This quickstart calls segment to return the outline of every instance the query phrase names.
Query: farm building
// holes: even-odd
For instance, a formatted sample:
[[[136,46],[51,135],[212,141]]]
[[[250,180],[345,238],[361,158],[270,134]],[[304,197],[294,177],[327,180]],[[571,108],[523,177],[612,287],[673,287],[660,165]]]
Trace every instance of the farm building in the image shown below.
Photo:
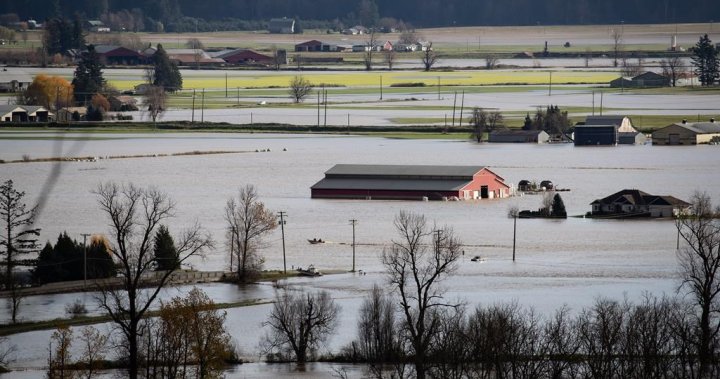
[[[625,77],[620,77],[611,81],[610,83],[610,87],[617,88],[634,88],[657,87],[665,87],[670,85],[670,78],[664,76],[653,72],[646,72],[631,78]]]
[[[617,144],[644,144],[648,138],[644,134],[637,131],[634,127],[630,118],[622,115],[611,115],[609,116],[587,116],[584,125],[598,126],[607,125],[613,125],[617,127]]]
[[[0,77],[0,92],[8,92],[12,93],[16,92],[20,92],[24,90],[32,83],[33,79],[30,75],[23,71],[12,68],[3,68]]]
[[[311,41],[306,41],[295,45],[295,52],[319,52],[324,50],[324,46],[329,46],[318,40],[309,40]]]
[[[613,146],[618,144],[618,127],[614,125],[575,125],[574,142],[575,146]]]
[[[671,196],[666,196],[652,195],[636,189],[625,189],[602,199],[597,199],[591,203],[592,209],[591,214],[594,216],[614,216],[657,217],[671,217],[681,212],[687,211],[691,207],[689,203]]]
[[[704,122],[690,123],[684,120],[680,123],[676,123],[657,130],[652,133],[652,145],[693,145],[710,143],[713,139],[720,140],[720,124],[711,119],[709,122]]]
[[[500,130],[489,133],[489,137],[488,142],[499,143],[547,143],[549,139],[549,134],[541,130]]]
[[[115,65],[137,65],[148,61],[148,57],[145,56],[136,51],[125,48],[126,47],[111,45],[96,45],[94,48],[100,59],[104,64]]]
[[[41,106],[15,105],[0,105],[0,122],[46,122],[50,121],[52,117],[52,113],[45,108]]]
[[[481,166],[440,166],[418,165],[365,165],[339,164],[326,171],[324,178],[311,187],[311,198],[373,199],[420,199],[439,200],[456,198],[461,200],[499,198],[510,196],[510,186],[504,183],[504,179],[485,167]]]
[[[213,58],[219,58],[230,64],[251,64],[255,63],[264,64],[273,64],[274,58],[270,56],[258,53],[248,49],[232,49],[207,54]],[[280,63],[287,64],[281,60]]]

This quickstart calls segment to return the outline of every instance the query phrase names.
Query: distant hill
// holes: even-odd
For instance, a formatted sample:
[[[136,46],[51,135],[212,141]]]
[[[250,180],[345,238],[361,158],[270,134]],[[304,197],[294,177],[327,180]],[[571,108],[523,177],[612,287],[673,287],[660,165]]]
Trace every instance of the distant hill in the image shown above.
[[[33,19],[40,21],[59,14],[73,18],[76,14],[86,19],[110,19],[118,25],[123,24],[123,18],[134,18],[128,29],[153,29],[159,20],[167,30],[172,30],[171,25],[189,24],[202,29],[243,29],[260,27],[272,17],[293,17],[300,20],[317,20],[326,22],[308,24],[314,26],[352,26],[359,23],[369,27],[384,17],[403,21],[417,27],[488,25],[538,25],[646,23],[709,22],[710,15],[720,15],[720,0],[612,0],[438,0],[188,0],[0,0],[0,22],[6,22],[17,15],[20,20]],[[189,16],[200,20],[182,19]],[[213,26],[206,26],[204,22],[210,22]]]

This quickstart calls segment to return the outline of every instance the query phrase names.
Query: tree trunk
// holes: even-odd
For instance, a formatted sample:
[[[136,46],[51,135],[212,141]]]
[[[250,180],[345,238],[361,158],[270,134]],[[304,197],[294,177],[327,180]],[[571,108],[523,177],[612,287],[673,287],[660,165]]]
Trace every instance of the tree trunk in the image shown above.
[[[128,378],[133,379],[137,379],[138,377],[139,366],[138,363],[138,352],[137,329],[137,321],[131,319],[130,323],[128,337],[128,351],[129,355],[128,360]]]
[[[701,377],[709,372],[713,359],[712,334],[710,326],[710,304],[706,301],[702,306],[700,325],[701,332],[698,351],[698,357],[700,362],[699,375]]]

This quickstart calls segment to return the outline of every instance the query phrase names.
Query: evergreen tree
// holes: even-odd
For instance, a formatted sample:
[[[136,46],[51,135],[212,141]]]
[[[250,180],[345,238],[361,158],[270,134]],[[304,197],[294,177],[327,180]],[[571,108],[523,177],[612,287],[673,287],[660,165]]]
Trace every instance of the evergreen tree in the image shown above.
[[[167,227],[163,225],[161,225],[156,233],[154,241],[154,254],[156,265],[156,270],[160,271],[175,270],[180,268],[179,256],[172,237]]]
[[[116,276],[117,270],[110,251],[108,242],[103,238],[97,238],[93,237],[90,244],[87,248],[87,278],[92,279],[113,277]]]
[[[556,193],[554,196],[551,209],[551,215],[553,216],[566,217],[567,215],[564,203],[560,195],[561,194]]]
[[[182,89],[182,77],[176,64],[170,60],[166,52],[161,44],[157,44],[157,49],[153,56],[152,85],[161,86],[168,92],[173,92]]]
[[[75,99],[79,102],[86,103],[97,93],[103,90],[105,83],[102,70],[105,66],[100,62],[100,58],[93,45],[88,45],[87,50],[83,55],[74,73],[74,77],[72,82],[74,89]]]
[[[6,289],[13,288],[14,283],[13,270],[18,263],[20,255],[36,252],[36,243],[40,230],[34,227],[36,212],[35,208],[27,209],[23,201],[26,192],[15,190],[12,179],[0,184],[0,231],[0,256],[3,256],[4,271],[0,275],[4,275],[4,284]]]
[[[533,130],[533,122],[528,113],[527,112],[522,129],[525,130]]]
[[[52,281],[48,279],[57,278],[59,275],[58,269],[59,267],[54,257],[53,245],[48,241],[44,247],[40,252],[36,262],[36,266],[32,272],[34,281],[37,283],[46,283]]]
[[[692,58],[692,62],[695,67],[694,71],[703,86],[712,86],[720,76],[720,62],[718,58],[719,49],[714,46],[706,33],[704,36],[700,37],[699,41],[692,49],[693,54]]]

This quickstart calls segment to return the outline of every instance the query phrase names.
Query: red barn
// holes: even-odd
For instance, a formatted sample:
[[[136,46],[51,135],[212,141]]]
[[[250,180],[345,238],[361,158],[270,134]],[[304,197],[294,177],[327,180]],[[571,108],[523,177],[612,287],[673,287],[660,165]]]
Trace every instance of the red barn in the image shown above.
[[[484,166],[440,166],[418,165],[357,165],[339,164],[326,171],[324,178],[311,187],[311,198],[375,199],[423,199],[438,200],[455,198],[463,200],[495,198],[503,198],[509,196],[510,188],[502,178]]]

